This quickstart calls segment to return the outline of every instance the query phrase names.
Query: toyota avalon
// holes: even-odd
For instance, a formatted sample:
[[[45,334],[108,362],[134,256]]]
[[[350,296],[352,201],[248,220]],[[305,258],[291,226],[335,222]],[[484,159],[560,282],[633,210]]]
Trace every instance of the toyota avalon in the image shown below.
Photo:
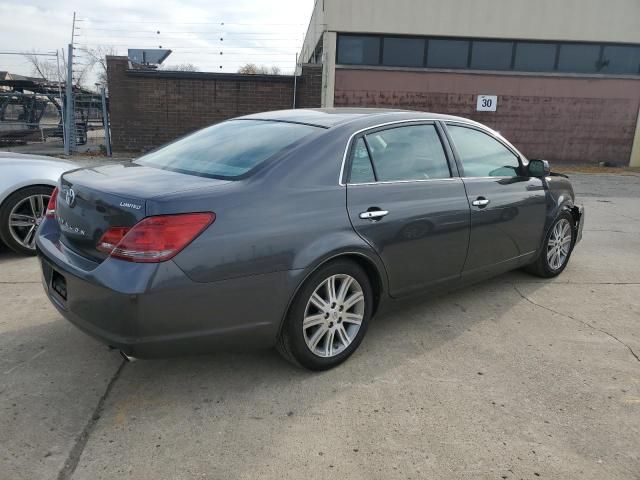
[[[132,163],[73,170],[62,175],[36,237],[46,293],[61,314],[82,330],[131,357],[155,357],[236,347],[276,346],[286,358],[311,370],[324,370],[340,364],[358,348],[374,314],[386,300],[447,290],[521,267],[545,279],[559,275],[567,265],[574,247],[581,237],[585,216],[566,177],[551,173],[547,161],[529,160],[498,133],[474,121],[452,116],[391,110],[336,109],[280,111],[246,116],[210,126],[145,155]]]

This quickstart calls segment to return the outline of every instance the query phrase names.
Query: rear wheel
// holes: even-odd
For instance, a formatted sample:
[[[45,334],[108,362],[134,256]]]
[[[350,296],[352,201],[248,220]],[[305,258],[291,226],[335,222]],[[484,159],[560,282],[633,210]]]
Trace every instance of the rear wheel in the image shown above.
[[[45,217],[47,207],[53,188],[44,186],[26,187],[14,193],[5,200],[0,208],[0,237],[7,246],[18,253],[30,255],[35,255],[35,241],[37,228]]]
[[[536,261],[526,268],[527,271],[543,278],[550,278],[559,275],[566,267],[569,261],[575,241],[575,230],[574,221],[572,215],[567,212],[562,212],[554,222],[546,235],[543,247]]]
[[[322,267],[307,280],[296,296],[287,315],[278,344],[278,348],[285,358],[308,369],[318,371],[332,368],[343,362],[356,350],[365,334],[373,309],[373,291],[367,275],[357,264],[344,260],[338,260]]]

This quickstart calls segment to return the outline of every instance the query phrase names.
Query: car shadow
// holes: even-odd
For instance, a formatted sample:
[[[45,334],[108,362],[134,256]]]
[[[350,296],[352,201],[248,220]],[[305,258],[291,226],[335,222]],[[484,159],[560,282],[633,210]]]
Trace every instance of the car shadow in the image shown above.
[[[59,418],[68,419],[67,429],[74,431],[78,414],[87,415],[75,400],[80,386],[95,395],[96,405],[100,394],[112,380],[114,385],[106,399],[97,428],[103,428],[111,435],[126,435],[132,428],[157,430],[155,418],[163,418],[162,435],[182,435],[184,420],[202,422],[198,432],[191,435],[206,437],[221,426],[215,424],[223,417],[243,422],[264,420],[268,422],[269,440],[277,443],[279,437],[287,435],[284,419],[293,415],[315,416],[327,402],[337,401],[353,389],[370,389],[396,375],[403,376],[429,370],[431,366],[421,364],[424,354],[441,349],[445,351],[483,322],[491,322],[508,313],[522,299],[511,285],[530,277],[515,272],[438,297],[415,297],[409,300],[395,302],[373,320],[361,346],[346,363],[330,371],[315,373],[298,368],[285,361],[273,350],[242,352],[223,352],[206,355],[155,360],[137,360],[120,367],[118,355],[72,327],[47,305],[45,324],[14,329],[0,334],[0,347],[5,357],[22,359],[17,363],[5,363],[2,367],[11,395],[4,395],[4,403],[27,397],[31,399],[21,414],[9,420],[18,422],[8,429],[20,438],[19,429],[27,429],[32,437],[40,429],[45,440],[54,421],[27,421],[25,417],[51,408],[50,403],[55,401]],[[468,362],[471,376],[477,368],[471,353]],[[22,374],[28,379],[47,378],[46,382],[23,381]],[[35,357],[44,348],[47,354]],[[36,303],[42,308],[43,298]],[[92,370],[100,374],[87,375]]]

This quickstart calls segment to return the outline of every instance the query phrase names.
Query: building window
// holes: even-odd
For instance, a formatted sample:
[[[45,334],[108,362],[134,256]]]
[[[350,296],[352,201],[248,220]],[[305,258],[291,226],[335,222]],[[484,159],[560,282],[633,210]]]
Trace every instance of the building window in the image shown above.
[[[601,65],[601,72],[615,74],[640,74],[640,47],[628,46],[604,46],[603,55]]]
[[[470,67],[473,69],[488,70],[510,70],[512,61],[513,42],[495,41],[473,41],[472,46],[471,63]]]
[[[558,71],[568,73],[596,73],[600,71],[600,46],[593,44],[561,44],[558,65]]]
[[[584,74],[640,75],[640,45],[563,42],[545,42],[539,41],[450,38],[339,34],[336,60],[338,64],[421,68],[460,69],[529,72],[554,72]],[[316,61],[320,62],[322,51],[320,47],[315,56]]]
[[[338,54],[338,63],[343,64],[366,65],[379,65],[380,41],[380,37],[370,36],[360,36],[342,35],[339,37]]]
[[[525,72],[550,72],[554,70],[555,66],[557,47],[555,43],[550,43],[517,42],[514,65],[514,70]]]
[[[390,66],[415,67],[422,67],[424,64],[425,40],[420,38],[385,37],[383,45],[383,65]]]
[[[433,68],[449,68],[453,69],[462,68],[466,68],[468,64],[469,48],[470,42],[465,40],[431,39],[429,41],[427,59],[427,66]]]

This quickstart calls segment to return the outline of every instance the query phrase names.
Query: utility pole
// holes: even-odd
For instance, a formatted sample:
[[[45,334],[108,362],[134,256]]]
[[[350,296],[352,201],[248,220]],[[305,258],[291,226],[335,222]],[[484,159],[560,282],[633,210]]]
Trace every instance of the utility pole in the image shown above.
[[[71,43],[73,46],[75,33],[76,13],[75,10],[73,13],[72,29],[71,34]]]
[[[67,66],[66,92],[65,96],[66,103],[65,128],[63,129],[64,143],[64,151],[65,155],[70,155],[75,148],[75,122],[74,109],[73,86],[73,48],[75,33],[76,13],[74,10],[73,15],[71,37],[71,42],[68,46]]]
[[[66,130],[65,134],[66,140],[64,143],[65,146],[64,150],[65,155],[70,155],[75,146],[75,127],[74,110],[73,87],[73,44],[68,44],[67,67],[66,92]]]
[[[61,107],[60,111],[61,117],[62,135],[65,154],[67,153],[67,138],[66,134],[65,111],[64,98],[62,94],[62,77],[60,67],[59,57],[59,53],[56,49],[56,58],[58,81],[58,90],[59,98],[61,103]]]
[[[104,136],[107,156],[111,157],[112,156],[110,135],[108,114],[106,98],[106,91],[104,85],[101,88],[102,107],[103,117],[103,122],[105,131]]]

